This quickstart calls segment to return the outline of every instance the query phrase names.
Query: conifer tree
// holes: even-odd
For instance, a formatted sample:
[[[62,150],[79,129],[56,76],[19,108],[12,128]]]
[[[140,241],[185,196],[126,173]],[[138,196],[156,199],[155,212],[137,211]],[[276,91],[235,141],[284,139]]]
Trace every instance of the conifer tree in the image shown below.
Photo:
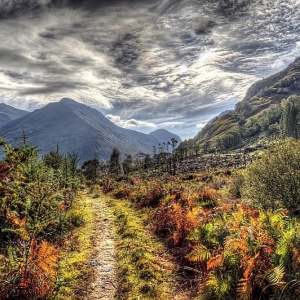
[[[100,163],[98,159],[96,158],[94,158],[94,159],[86,161],[82,166],[82,171],[85,178],[93,183],[97,182],[96,181],[100,176]]]
[[[122,175],[123,175],[123,168],[120,159],[120,153],[119,149],[115,148],[112,151],[111,156],[109,162],[109,174],[117,176]]]

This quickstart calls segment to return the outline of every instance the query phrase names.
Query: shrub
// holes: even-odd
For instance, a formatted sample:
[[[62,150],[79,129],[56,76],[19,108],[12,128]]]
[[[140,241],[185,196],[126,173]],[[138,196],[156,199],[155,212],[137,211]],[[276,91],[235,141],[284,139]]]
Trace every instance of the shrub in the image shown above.
[[[141,208],[144,207],[155,207],[159,204],[160,200],[164,198],[166,196],[167,192],[165,188],[159,183],[157,183],[146,195],[139,200],[137,207]]]
[[[299,213],[300,189],[300,143],[292,139],[288,139],[284,141],[277,141],[269,145],[268,149],[262,154],[261,159],[256,161],[249,166],[245,175],[245,184],[242,193],[243,197],[249,199],[263,208],[275,210],[281,207],[289,209],[291,213]]]
[[[229,187],[229,191],[232,196],[236,198],[240,198],[241,196],[241,190],[244,183],[244,178],[243,174],[237,174],[232,177],[232,181]]]

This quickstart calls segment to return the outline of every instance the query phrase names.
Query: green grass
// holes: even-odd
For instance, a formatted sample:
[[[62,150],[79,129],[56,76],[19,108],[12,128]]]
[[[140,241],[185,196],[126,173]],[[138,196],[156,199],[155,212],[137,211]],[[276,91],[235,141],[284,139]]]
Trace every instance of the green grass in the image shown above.
[[[91,257],[93,250],[92,240],[93,228],[93,213],[90,198],[83,195],[80,195],[76,200],[74,207],[70,212],[70,218],[75,218],[82,221],[78,223],[80,226],[74,229],[65,242],[65,248],[60,257],[58,272],[58,278],[57,282],[58,292],[55,296],[55,299],[62,300],[82,299],[82,296],[85,290],[86,284],[88,284],[88,280],[92,275],[92,268],[88,266],[87,262]]]
[[[145,225],[145,221],[142,214],[133,209],[128,201],[124,200],[116,200],[109,197],[105,197],[107,204],[111,206],[112,211],[115,216],[117,243],[117,247],[118,279],[119,283],[116,299],[152,299],[173,299],[171,286],[174,282],[173,270],[174,266],[166,257],[162,243],[156,238],[150,235]]]

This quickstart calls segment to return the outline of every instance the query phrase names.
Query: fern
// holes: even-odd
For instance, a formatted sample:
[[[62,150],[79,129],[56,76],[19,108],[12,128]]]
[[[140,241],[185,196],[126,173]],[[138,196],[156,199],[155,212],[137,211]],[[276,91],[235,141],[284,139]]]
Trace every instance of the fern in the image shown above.
[[[271,270],[266,272],[266,277],[269,283],[273,285],[277,285],[283,281],[285,274],[285,268],[283,264],[280,264]]]
[[[290,248],[292,240],[293,235],[294,233],[292,228],[284,233],[283,234],[280,240],[278,241],[275,253],[279,258],[279,263],[285,265],[283,266],[288,267],[289,264],[291,259],[291,250]]]
[[[12,246],[9,246],[8,249],[8,257],[10,264],[14,267],[18,266],[17,265],[16,258],[15,260],[14,254],[14,250]]]
[[[281,264],[272,269],[267,271],[263,277],[270,283],[262,289],[259,300],[262,299],[263,295],[268,291],[268,294],[272,295],[272,299],[279,299],[283,300],[282,295],[282,288],[285,283],[283,280],[284,280],[285,273],[285,269],[283,265]]]
[[[197,245],[187,256],[187,259],[192,262],[202,262],[207,261],[210,259],[211,255],[210,251],[205,246],[200,244],[201,245]]]
[[[56,270],[58,258],[58,251],[46,241],[43,241],[41,245],[39,246],[37,254],[37,259],[36,264],[40,270],[44,272],[44,274],[52,280],[54,280],[56,275]]]
[[[216,255],[218,256],[211,257],[207,262],[207,269],[208,271],[213,270],[218,268],[222,265],[223,261],[223,259],[222,255]]]
[[[206,282],[201,285],[200,290],[201,293],[204,297],[204,299],[218,300],[233,299],[233,297],[230,292],[231,290],[232,279],[230,275],[228,274],[221,276],[217,273],[213,271],[208,276]]]
[[[250,300],[251,298],[251,286],[249,280],[243,278],[239,280],[237,286],[237,299],[240,300]]]

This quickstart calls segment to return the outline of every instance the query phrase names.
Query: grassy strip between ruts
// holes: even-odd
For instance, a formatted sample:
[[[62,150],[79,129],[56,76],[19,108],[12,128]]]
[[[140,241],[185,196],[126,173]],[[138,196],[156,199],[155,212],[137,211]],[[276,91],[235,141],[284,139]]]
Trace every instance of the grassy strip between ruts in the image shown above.
[[[134,210],[131,203],[125,200],[119,200],[113,199],[108,196],[100,197],[110,206],[115,217],[117,244],[116,248],[118,275],[119,284],[116,299],[138,299],[136,300],[155,299],[175,299],[172,290],[174,283],[174,277],[173,273],[174,265],[168,260],[162,244],[158,239],[150,235],[146,225],[142,214]]]
[[[80,193],[73,205],[74,205],[68,216],[72,222],[76,226],[65,242],[65,250],[61,253],[58,271],[58,279],[57,281],[58,291],[54,298],[59,300],[66,299],[70,300],[77,299],[83,299],[86,291],[86,284],[88,284],[88,280],[86,280],[92,276],[92,268],[87,264],[93,252],[92,238],[93,232],[93,213],[91,199],[82,193]]]

